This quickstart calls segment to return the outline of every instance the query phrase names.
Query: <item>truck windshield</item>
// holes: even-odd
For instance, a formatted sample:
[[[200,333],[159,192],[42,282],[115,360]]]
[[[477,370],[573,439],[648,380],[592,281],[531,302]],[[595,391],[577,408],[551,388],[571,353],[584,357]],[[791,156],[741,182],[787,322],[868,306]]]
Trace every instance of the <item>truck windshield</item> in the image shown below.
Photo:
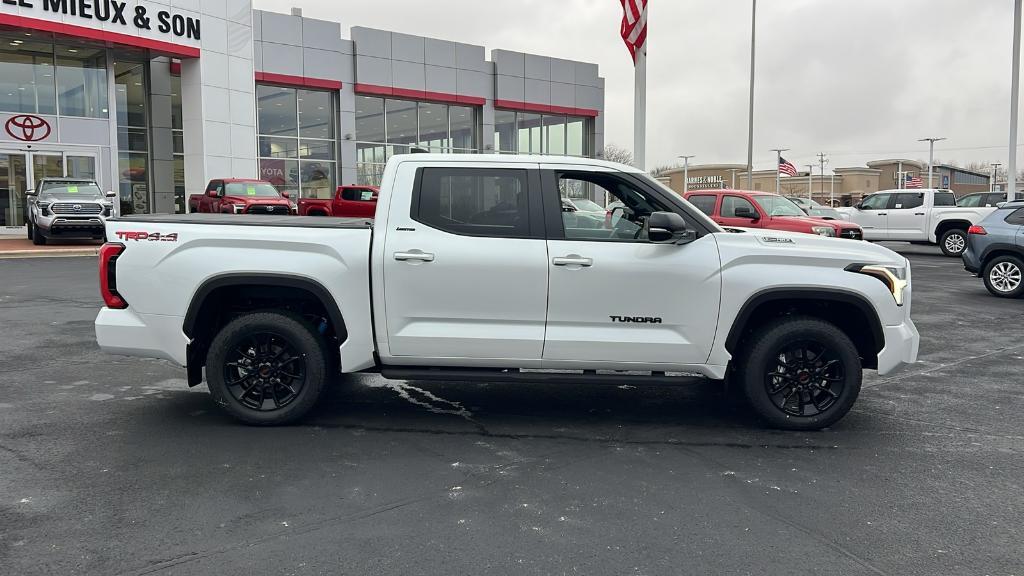
[[[103,195],[100,189],[95,183],[81,182],[46,182],[41,186],[40,195],[79,195],[83,197],[94,197]]]
[[[784,197],[771,195],[753,195],[752,197],[757,204],[770,216],[804,216],[805,214],[802,210],[791,201]]]
[[[235,182],[233,183],[227,183],[225,189],[225,194],[229,196],[246,197],[244,196],[267,197],[278,197],[280,196],[276,189],[269,183],[247,182]]]

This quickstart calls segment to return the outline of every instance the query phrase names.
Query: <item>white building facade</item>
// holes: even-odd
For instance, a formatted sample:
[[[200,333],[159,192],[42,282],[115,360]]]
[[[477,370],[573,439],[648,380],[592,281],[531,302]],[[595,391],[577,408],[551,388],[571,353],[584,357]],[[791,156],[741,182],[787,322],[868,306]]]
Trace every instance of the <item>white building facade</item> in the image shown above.
[[[603,148],[604,83],[595,64],[496,49],[487,54],[483,46],[360,27],[344,32],[340,23],[251,9],[250,0],[172,0],[168,3],[134,0],[2,0],[0,8],[0,228],[8,233],[23,230],[25,193],[40,177],[94,177],[102,188],[119,191],[121,214],[184,212],[187,194],[202,192],[210,178],[263,178],[293,197],[329,197],[338,184],[376,184],[388,157],[416,149],[455,153],[502,152],[595,156]]]

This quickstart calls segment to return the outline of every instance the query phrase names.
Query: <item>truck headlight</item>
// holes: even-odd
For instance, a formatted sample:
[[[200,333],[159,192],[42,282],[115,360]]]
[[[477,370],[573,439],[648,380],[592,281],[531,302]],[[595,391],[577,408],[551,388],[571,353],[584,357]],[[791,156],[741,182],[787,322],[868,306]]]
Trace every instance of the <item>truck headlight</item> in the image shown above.
[[[233,204],[233,210],[235,214],[239,214],[243,212],[245,209],[245,205],[243,204]]]
[[[834,228],[830,226],[812,226],[812,232],[818,235],[830,237],[835,237],[836,233]]]
[[[40,212],[40,215],[44,216],[48,216],[48,210],[51,204],[47,202],[40,202],[36,204]]]
[[[864,274],[877,278],[887,286],[892,294],[897,305],[902,306],[904,302],[904,292],[908,286],[907,277],[907,266],[876,265],[854,264],[846,268],[847,271]]]

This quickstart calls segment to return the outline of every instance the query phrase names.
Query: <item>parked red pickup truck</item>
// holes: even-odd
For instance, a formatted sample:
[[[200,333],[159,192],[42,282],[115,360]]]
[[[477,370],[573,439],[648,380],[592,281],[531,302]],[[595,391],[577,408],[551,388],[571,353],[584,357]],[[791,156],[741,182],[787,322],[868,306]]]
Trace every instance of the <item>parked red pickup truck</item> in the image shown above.
[[[204,193],[189,195],[189,211],[193,213],[202,212],[206,213],[267,214],[287,215],[293,213],[287,192],[280,192],[268,182],[261,180],[232,178],[234,179],[215,179],[210,181]]]
[[[298,199],[298,215],[370,218],[374,217],[378,196],[379,189],[374,186],[343,185],[338,186],[333,199],[302,198]]]
[[[684,198],[719,224],[723,226],[772,229],[852,239],[863,240],[863,232],[860,226],[844,220],[827,220],[809,216],[790,200],[774,193],[725,189],[721,190],[699,190],[686,193]]]

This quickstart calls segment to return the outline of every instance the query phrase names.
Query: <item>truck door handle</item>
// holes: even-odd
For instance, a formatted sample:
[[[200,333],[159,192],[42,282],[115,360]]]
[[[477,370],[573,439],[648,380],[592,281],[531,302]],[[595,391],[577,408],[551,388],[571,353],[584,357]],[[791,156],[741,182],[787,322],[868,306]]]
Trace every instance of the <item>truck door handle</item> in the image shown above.
[[[915,215],[919,215],[917,216],[924,215],[926,214],[922,212],[921,212],[913,214]]]
[[[877,215],[882,216],[886,216],[887,214],[888,213],[880,212],[878,213],[877,214]]]
[[[552,264],[556,266],[568,266],[575,265],[583,267],[588,267],[592,266],[593,262],[592,258],[583,257],[576,255],[571,255],[563,257],[554,257],[552,260]]]
[[[435,256],[431,253],[426,253],[416,249],[405,252],[394,252],[394,259],[398,261],[415,261],[430,262],[434,261]]]

